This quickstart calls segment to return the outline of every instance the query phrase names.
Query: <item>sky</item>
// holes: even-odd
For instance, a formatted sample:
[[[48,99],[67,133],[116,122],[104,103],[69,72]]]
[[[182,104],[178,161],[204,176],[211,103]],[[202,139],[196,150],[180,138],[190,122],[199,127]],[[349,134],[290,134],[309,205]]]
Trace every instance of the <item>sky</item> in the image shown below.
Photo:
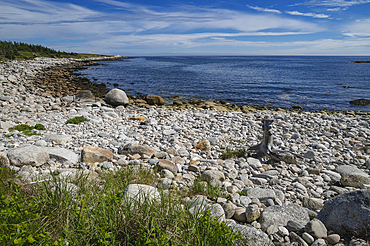
[[[60,51],[130,56],[145,55],[370,55],[370,0],[283,0],[277,1],[265,0],[155,0],[59,0],[0,0],[0,40],[24,42],[34,44],[40,44]]]

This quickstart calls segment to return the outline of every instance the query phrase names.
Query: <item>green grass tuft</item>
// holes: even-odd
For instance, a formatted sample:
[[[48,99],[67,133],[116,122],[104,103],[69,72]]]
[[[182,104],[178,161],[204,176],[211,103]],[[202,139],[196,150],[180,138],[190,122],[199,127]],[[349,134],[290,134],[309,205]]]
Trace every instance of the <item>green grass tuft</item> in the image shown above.
[[[227,147],[224,152],[223,152],[221,157],[223,160],[233,158],[237,158],[246,156],[247,153],[245,149],[243,148],[242,148],[235,150],[231,149]]]
[[[35,127],[25,124],[21,124],[9,129],[9,131],[12,131],[16,130],[21,132],[25,135],[27,136],[38,135],[42,135],[32,130],[46,130],[44,126],[41,124],[36,124]],[[10,135],[6,135],[6,137],[10,137],[14,135],[15,134],[8,134]]]
[[[85,121],[87,121],[89,120],[83,117],[77,116],[79,117],[75,117],[66,121],[66,124],[78,124]]]

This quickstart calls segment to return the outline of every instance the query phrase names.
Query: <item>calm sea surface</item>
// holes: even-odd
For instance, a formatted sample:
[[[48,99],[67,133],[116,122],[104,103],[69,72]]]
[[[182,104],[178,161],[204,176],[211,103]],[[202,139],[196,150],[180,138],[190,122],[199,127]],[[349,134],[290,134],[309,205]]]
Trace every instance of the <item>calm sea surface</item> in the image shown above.
[[[176,96],[186,99],[198,98],[223,100],[239,104],[248,104],[288,108],[299,105],[308,110],[355,110],[370,111],[370,106],[352,106],[349,101],[362,98],[370,99],[370,63],[352,63],[356,60],[370,61],[370,57],[318,57],[296,56],[247,56],[243,57],[219,56],[189,56],[177,57],[169,56],[167,57],[147,57],[114,61],[99,62],[103,66],[90,67],[80,72],[92,81],[106,83],[109,88],[114,88],[113,84],[117,83],[118,87],[133,95],[138,92],[145,94],[156,94],[163,97]]]

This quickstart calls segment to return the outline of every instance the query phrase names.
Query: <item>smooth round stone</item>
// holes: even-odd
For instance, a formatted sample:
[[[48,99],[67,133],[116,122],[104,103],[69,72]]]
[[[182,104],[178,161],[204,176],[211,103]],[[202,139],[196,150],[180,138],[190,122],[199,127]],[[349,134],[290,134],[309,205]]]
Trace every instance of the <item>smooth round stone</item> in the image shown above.
[[[310,245],[311,244],[315,241],[313,237],[309,234],[306,232],[302,234],[302,238]]]
[[[159,161],[159,159],[149,159],[148,163],[152,165],[156,165]]]
[[[293,186],[296,188],[302,190],[302,191],[307,192],[307,190],[305,186],[300,183],[297,183]]]
[[[274,206],[275,204],[273,200],[271,199],[267,199],[266,202],[267,206]]]
[[[47,146],[47,142],[43,140],[37,140],[35,143],[36,146],[42,147],[46,147]]]
[[[339,243],[341,238],[340,239],[340,235],[336,234],[332,234],[330,235],[325,239],[329,242],[328,243],[333,245]]]

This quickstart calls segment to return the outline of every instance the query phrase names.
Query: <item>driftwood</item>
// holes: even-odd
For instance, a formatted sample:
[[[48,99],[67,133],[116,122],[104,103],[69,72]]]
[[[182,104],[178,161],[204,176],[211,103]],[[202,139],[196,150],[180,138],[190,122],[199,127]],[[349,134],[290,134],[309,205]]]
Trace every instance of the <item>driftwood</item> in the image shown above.
[[[273,137],[270,131],[273,120],[274,119],[264,119],[262,120],[263,124],[263,135],[261,143],[258,144],[251,147],[250,147],[248,151],[252,151],[255,155],[259,156],[263,156],[276,161],[287,161],[287,159],[290,163],[292,160],[292,156],[282,155],[278,153],[287,153],[287,152],[295,156],[303,159],[303,157],[289,151],[277,150],[273,150]]]

